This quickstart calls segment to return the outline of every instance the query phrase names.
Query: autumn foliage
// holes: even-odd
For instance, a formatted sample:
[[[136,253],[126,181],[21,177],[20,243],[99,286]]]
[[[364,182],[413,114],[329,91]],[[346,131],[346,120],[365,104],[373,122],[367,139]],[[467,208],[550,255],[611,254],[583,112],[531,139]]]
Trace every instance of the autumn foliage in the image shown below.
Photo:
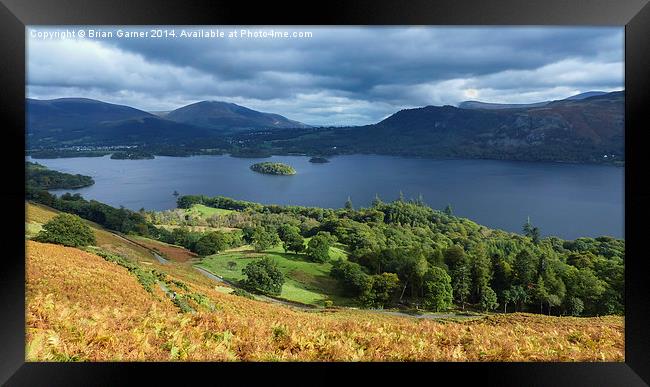
[[[356,361],[624,361],[624,330],[622,317],[575,318],[522,314],[494,315],[486,318],[464,322],[428,320],[393,316],[362,310],[333,310],[305,312],[221,292],[204,280],[194,281],[195,271],[179,265],[168,268],[169,281],[182,283],[191,291],[209,298],[211,308],[202,307],[202,301],[191,305],[196,313],[184,313],[157,287],[149,294],[128,270],[97,255],[74,248],[27,241],[27,331],[26,356],[28,361],[163,361],[194,360],[221,361],[243,360]]]

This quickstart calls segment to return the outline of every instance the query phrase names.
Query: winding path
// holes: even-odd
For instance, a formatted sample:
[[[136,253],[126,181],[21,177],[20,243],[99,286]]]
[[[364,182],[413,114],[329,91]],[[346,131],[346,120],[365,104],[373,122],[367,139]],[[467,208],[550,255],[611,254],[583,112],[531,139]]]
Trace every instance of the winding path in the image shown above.
[[[169,264],[169,260],[166,259],[161,256],[155,252],[154,251],[150,251],[161,264]]]
[[[364,309],[364,311],[371,312],[400,317],[405,317],[436,320],[441,319],[472,319],[483,318],[480,316],[475,316],[459,315],[447,313],[436,313],[412,314],[396,311],[377,309]],[[258,294],[252,294],[256,299],[289,307],[305,311],[314,311],[320,309],[316,306],[308,305]],[[192,265],[194,269],[216,282],[222,283],[230,286],[234,288],[240,288],[237,284],[224,279],[201,267]],[[162,264],[170,264],[170,261],[162,257],[155,251],[148,247],[131,240],[114,232],[117,236],[131,243],[146,249]],[[339,307],[343,309],[360,310],[357,308]]]
[[[145,249],[151,253],[161,264],[168,264],[171,262],[170,261],[160,255],[154,250],[144,245],[130,239],[124,236],[119,233],[112,231],[110,231],[111,233],[127,242],[138,246]]]

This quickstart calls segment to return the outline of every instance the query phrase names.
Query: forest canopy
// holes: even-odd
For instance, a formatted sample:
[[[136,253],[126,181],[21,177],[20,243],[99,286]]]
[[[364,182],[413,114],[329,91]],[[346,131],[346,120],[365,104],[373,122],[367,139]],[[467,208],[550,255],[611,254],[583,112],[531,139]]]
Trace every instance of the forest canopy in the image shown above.
[[[584,315],[623,314],[623,300],[625,241],[607,236],[566,240],[555,237],[542,238],[540,229],[529,221],[522,221],[522,234],[487,228],[468,219],[454,216],[450,206],[441,210],[432,209],[420,200],[407,200],[401,197],[387,204],[377,197],[369,208],[354,209],[349,204],[338,210],[313,207],[266,205],[219,196],[213,197],[195,195],[178,197],[178,208],[188,208],[196,204],[237,211],[214,225],[233,227],[263,227],[264,233],[277,232],[285,236],[288,224],[305,238],[313,238],[320,233],[325,233],[346,246],[349,256],[346,262],[333,261],[332,277],[338,280],[349,296],[357,297],[360,303],[368,306],[406,304],[424,306],[437,310],[447,308],[452,302],[461,308],[471,304],[481,310],[525,311],[549,314]],[[399,284],[394,288],[392,279],[384,274],[396,274]]]

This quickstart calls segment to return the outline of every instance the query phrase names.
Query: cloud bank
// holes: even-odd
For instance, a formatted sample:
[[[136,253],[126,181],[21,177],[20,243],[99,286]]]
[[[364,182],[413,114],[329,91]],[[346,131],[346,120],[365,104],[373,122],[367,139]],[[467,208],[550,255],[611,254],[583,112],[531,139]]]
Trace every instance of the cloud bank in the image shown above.
[[[133,38],[90,38],[44,39],[35,36],[35,32],[53,32],[64,29],[89,29],[83,27],[31,27],[27,32],[27,96],[33,98],[87,97],[130,106],[149,111],[164,111],[202,100],[221,100],[240,104],[257,110],[277,113],[313,125],[357,125],[374,123],[401,109],[429,105],[455,105],[464,100],[509,103],[528,103],[551,99],[560,99],[589,90],[621,90],[624,83],[623,27],[491,27],[487,28],[451,27],[255,27],[254,30],[309,31],[313,37],[292,39],[258,38]],[[152,28],[136,27],[100,27],[105,31],[148,31]],[[242,30],[238,27],[209,27],[227,32]],[[160,27],[178,32],[185,27]]]

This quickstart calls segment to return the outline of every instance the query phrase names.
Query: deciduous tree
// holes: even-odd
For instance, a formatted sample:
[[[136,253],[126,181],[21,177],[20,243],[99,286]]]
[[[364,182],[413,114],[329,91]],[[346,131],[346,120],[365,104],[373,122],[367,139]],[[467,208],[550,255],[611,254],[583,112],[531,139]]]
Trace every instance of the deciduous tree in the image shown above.
[[[423,279],[424,307],[435,310],[436,312],[450,308],[453,301],[453,293],[451,283],[451,277],[446,273],[444,269],[435,266],[429,268]]]
[[[96,243],[94,232],[79,216],[65,213],[61,213],[43,225],[43,228],[36,237],[35,240],[42,242],[59,244],[67,246],[76,247],[92,245]]]
[[[283,274],[279,269],[276,262],[267,257],[261,259],[250,263],[241,271],[247,277],[243,281],[243,285],[248,289],[276,295],[280,294],[285,280]]]

